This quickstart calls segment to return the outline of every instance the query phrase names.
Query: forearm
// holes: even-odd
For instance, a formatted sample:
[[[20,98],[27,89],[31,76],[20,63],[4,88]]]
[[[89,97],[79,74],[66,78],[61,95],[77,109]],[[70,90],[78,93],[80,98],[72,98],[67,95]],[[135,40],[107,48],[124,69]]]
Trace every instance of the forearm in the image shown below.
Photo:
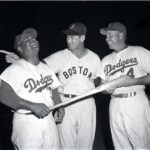
[[[130,80],[126,80],[124,84],[126,84],[123,86],[128,86],[141,85],[149,85],[150,83],[150,74],[149,74],[147,75],[146,75],[142,77],[137,78],[133,78]]]
[[[54,106],[55,105],[62,102],[61,97],[60,99],[60,94],[58,92],[58,87],[57,89],[53,89],[52,92],[52,98],[54,102]]]
[[[140,85],[149,85],[150,83],[150,74],[147,75],[136,79],[138,80],[136,82]]]

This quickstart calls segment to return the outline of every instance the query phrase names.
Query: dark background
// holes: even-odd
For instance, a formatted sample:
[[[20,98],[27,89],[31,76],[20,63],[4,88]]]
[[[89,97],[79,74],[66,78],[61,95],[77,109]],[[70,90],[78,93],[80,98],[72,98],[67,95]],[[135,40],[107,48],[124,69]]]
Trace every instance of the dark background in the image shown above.
[[[40,43],[40,57],[41,59],[47,56],[56,51],[66,48],[66,38],[64,34],[62,34],[62,30],[66,29],[68,25],[74,22],[82,22],[88,27],[87,38],[85,43],[86,47],[87,47],[95,52],[102,58],[106,55],[111,52],[108,48],[105,42],[105,37],[99,34],[99,29],[102,27],[106,27],[110,22],[115,21],[119,21],[123,23],[127,26],[128,32],[128,37],[127,42],[132,45],[139,45],[143,46],[148,49],[150,49],[150,2],[146,1],[79,1],[78,2],[74,1],[43,1],[45,2],[39,1],[23,1],[19,2],[15,1],[11,2],[11,1],[7,2],[1,1],[0,4],[0,49],[6,49],[4,50],[14,51],[13,45],[14,41],[14,37],[24,29],[28,27],[34,27],[38,32],[38,39]],[[109,96],[103,95],[100,93],[95,95],[97,108],[97,126],[94,145],[94,150],[113,150],[113,146],[110,133],[109,126],[108,108],[109,102]],[[0,149],[5,150],[12,150],[13,148],[10,140],[12,124],[12,114],[9,108],[0,104]],[[8,65],[5,61],[5,55],[0,53],[0,69],[1,73]],[[149,96],[149,87],[147,87],[146,91]]]

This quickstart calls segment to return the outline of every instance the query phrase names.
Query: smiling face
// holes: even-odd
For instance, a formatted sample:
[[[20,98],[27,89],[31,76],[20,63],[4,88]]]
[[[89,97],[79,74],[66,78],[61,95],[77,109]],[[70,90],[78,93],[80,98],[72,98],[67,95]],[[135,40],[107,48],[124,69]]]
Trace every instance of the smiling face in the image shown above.
[[[22,35],[20,41],[21,39],[21,43],[19,47],[18,46],[18,51],[19,51],[23,58],[28,59],[35,56],[38,56],[39,50],[39,44],[38,42],[34,37],[30,36]]]
[[[118,31],[107,31],[106,34],[106,41],[110,49],[117,50],[117,47],[121,44],[122,40],[123,40],[121,36],[123,36],[120,34],[123,34]]]
[[[123,33],[118,31],[110,31],[110,30],[106,32],[106,41],[110,49],[114,50],[115,52],[119,52],[126,48],[127,47],[126,40],[126,34]]]

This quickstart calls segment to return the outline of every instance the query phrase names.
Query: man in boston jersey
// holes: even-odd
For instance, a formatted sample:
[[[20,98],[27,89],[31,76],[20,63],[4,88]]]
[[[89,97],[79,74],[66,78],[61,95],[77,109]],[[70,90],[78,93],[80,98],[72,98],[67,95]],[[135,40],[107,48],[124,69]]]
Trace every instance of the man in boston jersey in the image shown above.
[[[59,51],[51,55],[43,60],[49,65],[49,67],[53,69],[58,75],[59,80],[62,86],[59,89],[60,96],[62,101],[66,101],[76,96],[91,90],[95,87],[94,80],[99,78],[101,69],[101,64],[99,56],[84,46],[84,42],[86,37],[87,28],[83,23],[77,22],[70,25],[68,29],[63,31],[64,34],[66,34],[66,39],[68,48]],[[83,100],[66,107],[65,108],[65,115],[62,123],[58,125],[59,134],[63,148],[68,150],[75,149],[80,149],[91,150],[93,145],[95,135],[96,123],[96,109],[95,102],[93,96],[86,98]]]

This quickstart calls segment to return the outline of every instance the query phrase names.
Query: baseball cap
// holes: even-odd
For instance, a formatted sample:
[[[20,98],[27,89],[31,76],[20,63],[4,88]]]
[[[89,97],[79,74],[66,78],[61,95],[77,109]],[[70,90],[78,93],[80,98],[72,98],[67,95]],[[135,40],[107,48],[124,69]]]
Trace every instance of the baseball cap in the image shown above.
[[[126,35],[127,34],[127,30],[124,24],[123,24],[119,22],[113,22],[109,24],[107,28],[102,28],[101,27],[100,32],[102,35],[106,35],[106,32],[109,31],[118,31],[125,34]]]
[[[61,31],[65,34],[70,35],[85,35],[87,31],[87,30],[86,26],[82,23],[78,22],[71,24],[67,30]]]
[[[36,38],[37,36],[37,31],[33,28],[28,28],[24,30],[23,31],[23,32],[15,37],[15,39],[14,48],[17,49],[18,47],[24,39],[31,36],[31,37]]]

